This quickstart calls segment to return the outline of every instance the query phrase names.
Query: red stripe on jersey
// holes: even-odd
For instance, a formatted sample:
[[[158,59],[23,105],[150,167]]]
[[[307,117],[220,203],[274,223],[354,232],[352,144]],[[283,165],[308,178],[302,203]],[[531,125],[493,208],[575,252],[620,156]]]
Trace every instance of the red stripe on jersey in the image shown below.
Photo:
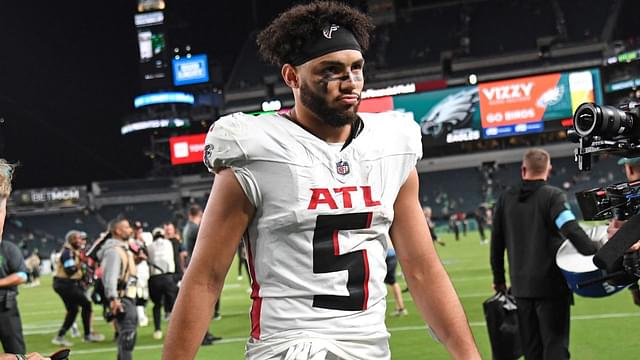
[[[371,227],[373,212],[369,212],[368,215],[366,228],[370,228]]]
[[[362,250],[362,251],[364,263],[364,284],[363,288],[364,292],[364,300],[362,309],[366,311],[368,304],[368,299],[369,293],[368,289],[369,275],[369,266],[368,261],[367,250],[366,249]]]
[[[340,256],[340,250],[338,238],[338,234],[339,234],[338,230],[335,230],[333,233],[332,237],[333,241],[334,255],[336,256]]]
[[[260,339],[260,320],[262,300],[259,296],[260,287],[256,279],[255,273],[254,260],[254,256],[249,238],[247,235],[246,242],[248,255],[249,267],[251,279],[251,285],[252,291],[250,296],[253,301],[250,314],[251,318],[251,336],[256,339]]]
[[[251,336],[255,339],[260,339],[260,318],[261,312],[262,298],[257,298],[253,299],[253,303],[251,309],[251,325],[252,323]]]

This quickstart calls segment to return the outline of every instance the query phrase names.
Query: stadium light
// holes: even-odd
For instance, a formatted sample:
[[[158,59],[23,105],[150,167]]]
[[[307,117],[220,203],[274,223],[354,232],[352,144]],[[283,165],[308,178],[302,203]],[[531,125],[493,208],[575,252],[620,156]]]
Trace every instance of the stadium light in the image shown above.
[[[277,111],[281,109],[282,105],[280,101],[278,100],[274,100],[272,101],[264,101],[262,104],[262,111]]]
[[[468,77],[468,81],[469,85],[476,85],[478,83],[478,79],[476,74],[470,74]]]

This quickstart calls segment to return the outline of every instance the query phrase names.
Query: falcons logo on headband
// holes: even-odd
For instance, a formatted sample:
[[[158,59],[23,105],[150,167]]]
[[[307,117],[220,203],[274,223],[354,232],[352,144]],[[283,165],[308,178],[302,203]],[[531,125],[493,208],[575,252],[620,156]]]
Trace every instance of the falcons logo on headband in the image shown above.
[[[326,28],[323,30],[323,34],[325,38],[330,39],[332,38],[332,34],[333,32],[338,30],[339,28],[339,26],[332,24],[331,26]]]

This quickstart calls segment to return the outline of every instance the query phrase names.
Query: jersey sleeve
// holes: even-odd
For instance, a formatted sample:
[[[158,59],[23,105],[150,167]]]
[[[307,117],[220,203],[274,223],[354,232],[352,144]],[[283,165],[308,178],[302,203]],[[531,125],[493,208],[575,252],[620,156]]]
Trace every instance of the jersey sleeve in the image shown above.
[[[420,126],[410,117],[404,114],[400,113],[396,113],[399,119],[398,120],[402,125],[402,131],[401,136],[403,140],[406,139],[407,149],[408,153],[414,156],[416,164],[422,157],[422,134],[420,131]]]
[[[64,268],[75,267],[75,261],[74,256],[71,250],[65,247],[62,252],[60,256],[60,259],[62,264]]]
[[[70,276],[74,274],[77,270],[77,266],[73,252],[69,249],[65,247],[62,252],[60,259],[61,262],[64,270],[66,274]]]
[[[399,186],[405,183],[411,171],[416,167],[417,163],[422,157],[422,137],[419,125],[415,122],[410,114],[394,111],[374,114],[370,113],[363,113],[359,114],[364,122],[365,130],[372,134],[366,156],[371,159],[376,158],[394,158],[393,165],[393,172],[399,174],[400,179]]]
[[[411,119],[403,118],[400,122],[404,122],[403,127],[403,132],[401,136],[401,141],[406,141],[407,145],[407,159],[404,173],[404,179],[406,180],[411,170],[415,169],[417,162],[423,157],[422,146],[422,136],[419,125]]]
[[[249,157],[247,152],[243,145],[246,143],[250,135],[249,122],[246,117],[251,115],[236,113],[221,118],[212,125],[206,137],[205,143],[204,162],[210,172],[217,172],[224,168],[235,167],[241,167],[246,164]]]
[[[212,125],[207,136],[205,141],[204,162],[210,172],[215,173],[225,168],[231,168],[240,184],[247,198],[254,207],[260,202],[260,194],[257,182],[250,168],[249,164],[254,157],[251,156],[252,143],[259,141],[253,133],[250,124],[253,116],[240,113],[235,113],[221,118]]]
[[[564,224],[576,219],[567,200],[565,193],[559,190],[553,192],[551,197],[549,209],[551,219],[558,229],[562,228]]]
[[[15,245],[11,243],[7,243],[8,247],[4,250],[8,250],[6,254],[7,258],[6,260],[8,264],[9,274],[16,273],[22,276],[23,273],[26,281],[27,268],[23,257],[19,248]]]
[[[422,146],[422,136],[419,125],[413,119],[409,114],[395,111],[378,114],[375,114],[374,120],[371,124],[381,128],[379,132],[382,137],[380,144],[384,144],[385,152],[389,155],[398,156],[401,160],[401,173],[403,177],[403,184],[412,169],[414,169],[417,163],[423,157]]]
[[[384,135],[393,137],[388,143],[390,151],[414,157],[413,161],[417,162],[423,157],[422,148],[422,135],[418,123],[414,121],[412,116],[406,113],[395,111],[377,114],[377,119],[381,127],[385,128]]]

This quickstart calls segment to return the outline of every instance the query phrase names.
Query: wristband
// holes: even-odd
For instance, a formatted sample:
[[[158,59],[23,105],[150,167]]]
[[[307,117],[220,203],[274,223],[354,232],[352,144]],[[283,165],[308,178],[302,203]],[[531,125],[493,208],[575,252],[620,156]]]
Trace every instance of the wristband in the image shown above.
[[[15,354],[15,355],[17,359],[18,360],[27,360],[27,357],[25,355],[21,354]]]

